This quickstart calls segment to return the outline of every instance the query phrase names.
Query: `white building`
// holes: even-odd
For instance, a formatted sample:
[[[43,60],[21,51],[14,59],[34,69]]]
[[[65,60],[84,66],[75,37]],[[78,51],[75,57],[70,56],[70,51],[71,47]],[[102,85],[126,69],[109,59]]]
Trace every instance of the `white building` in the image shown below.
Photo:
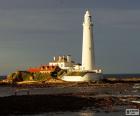
[[[49,64],[51,66],[58,66],[62,69],[69,69],[73,68],[73,67],[75,63],[76,62],[72,61],[72,59],[70,55],[66,55],[68,56],[62,56],[54,57],[54,59],[51,63],[50,61]]]

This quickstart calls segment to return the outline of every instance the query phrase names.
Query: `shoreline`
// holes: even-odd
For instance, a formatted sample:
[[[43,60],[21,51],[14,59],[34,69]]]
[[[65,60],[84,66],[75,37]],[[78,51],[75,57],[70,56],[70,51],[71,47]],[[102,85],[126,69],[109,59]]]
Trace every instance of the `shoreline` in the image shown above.
[[[73,82],[68,82],[56,83],[52,82],[48,83],[34,83],[30,82],[32,83],[9,84],[0,86],[1,87],[9,87],[16,90],[17,93],[13,94],[9,96],[0,97],[0,115],[19,114],[35,114],[53,112],[79,111],[85,109],[92,108],[90,109],[94,112],[124,112],[126,108],[139,108],[140,110],[140,94],[134,95],[132,93],[133,88],[136,83],[105,83],[101,82],[97,83],[93,82],[83,82],[79,83]],[[134,101],[138,103],[133,103],[130,101]],[[123,106],[123,109],[118,109]],[[140,83],[138,83],[139,87]]]
[[[38,88],[42,88],[57,87],[102,87],[100,88],[109,87],[114,87],[118,86],[119,87],[121,85],[131,86],[138,83],[139,85],[139,82],[135,83],[131,82],[124,83],[120,82],[112,83],[107,82],[109,83],[104,83],[100,82],[102,83],[88,82],[77,82],[79,83],[75,82],[67,82],[57,83],[53,82],[49,83],[51,82],[46,83],[37,82],[33,83],[21,83],[23,84],[15,83],[0,83],[0,87],[9,87],[24,88],[35,88],[33,87]]]
[[[74,95],[59,94],[55,94],[53,95],[30,95],[14,96],[4,97],[0,97],[0,113],[1,115],[18,114],[36,114],[46,112],[53,112],[64,111],[62,112],[69,111],[77,111],[91,107],[94,109],[91,109],[95,112],[115,112],[119,110],[114,106],[123,106],[127,108],[129,108],[131,105],[131,108],[139,108],[140,110],[140,104],[133,103],[121,101],[123,100],[120,100],[125,98],[121,97],[104,97],[106,96],[100,97],[95,97],[85,96],[73,94]],[[140,97],[130,97],[131,100],[140,99]]]

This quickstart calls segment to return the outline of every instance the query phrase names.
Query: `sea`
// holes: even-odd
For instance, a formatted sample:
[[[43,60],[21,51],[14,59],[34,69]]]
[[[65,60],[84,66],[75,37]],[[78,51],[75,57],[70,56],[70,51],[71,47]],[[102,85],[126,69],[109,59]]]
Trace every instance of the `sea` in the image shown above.
[[[124,116],[126,108],[125,107],[117,106],[117,111],[113,112],[107,112],[98,110],[98,112],[94,110],[96,109],[92,107],[85,108],[87,109],[82,109],[78,111],[63,111],[55,112],[43,113],[45,112],[38,114],[20,114],[20,116]],[[45,93],[50,94],[57,93],[55,94],[64,93],[69,93],[74,92],[74,93],[86,91],[90,92],[94,91],[95,92],[102,93],[113,92],[110,94],[116,95],[120,94],[116,91],[112,91],[110,87],[110,89],[107,88],[107,89],[104,88],[103,90],[102,88],[97,90],[92,88],[91,86],[90,88],[88,87],[69,87],[61,89],[63,88],[61,87],[56,87],[54,88],[33,88],[29,89],[31,95],[32,94],[43,94]],[[15,94],[15,92],[17,89],[16,87],[0,86],[0,97],[2,97],[11,96]],[[137,83],[133,85],[131,89],[130,87],[128,92],[121,93],[123,94],[121,95],[136,95],[140,96],[140,83]],[[105,74],[104,77],[105,78],[113,76],[114,78],[114,76],[119,78],[134,77],[140,78],[140,74]],[[26,95],[27,93],[25,92],[21,92],[17,94],[20,95]],[[4,79],[7,77],[5,76],[0,76],[0,80]],[[136,84],[138,88],[135,88],[135,86]],[[13,116],[18,116],[16,115],[10,115]],[[24,89],[23,87],[22,89]],[[25,89],[27,89],[26,87]]]
[[[0,76],[0,80],[6,79],[6,76]]]

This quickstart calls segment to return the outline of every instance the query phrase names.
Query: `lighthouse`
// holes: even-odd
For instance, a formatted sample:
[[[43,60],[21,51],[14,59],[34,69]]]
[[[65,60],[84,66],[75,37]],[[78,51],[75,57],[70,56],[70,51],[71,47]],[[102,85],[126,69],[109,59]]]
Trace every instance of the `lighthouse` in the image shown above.
[[[82,66],[83,70],[93,70],[95,69],[95,65],[94,50],[93,35],[93,25],[91,13],[87,10],[84,16],[83,27],[83,39],[82,54]]]
[[[84,16],[83,27],[83,37],[82,54],[82,64],[81,66],[77,66],[75,65],[71,68],[69,69],[71,70],[68,70],[69,73],[63,76],[62,79],[62,80],[66,81],[77,82],[84,82],[95,81],[99,81],[101,80],[103,76],[102,75],[102,70],[97,68],[96,66],[95,68],[95,62],[94,49],[93,32],[93,25],[91,13],[87,10]]]

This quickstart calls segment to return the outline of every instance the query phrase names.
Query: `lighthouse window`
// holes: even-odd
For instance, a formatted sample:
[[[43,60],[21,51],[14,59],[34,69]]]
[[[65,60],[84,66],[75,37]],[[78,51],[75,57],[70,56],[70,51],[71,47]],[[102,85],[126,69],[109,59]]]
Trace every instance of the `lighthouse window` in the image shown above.
[[[89,20],[91,21],[91,16],[89,16]]]

